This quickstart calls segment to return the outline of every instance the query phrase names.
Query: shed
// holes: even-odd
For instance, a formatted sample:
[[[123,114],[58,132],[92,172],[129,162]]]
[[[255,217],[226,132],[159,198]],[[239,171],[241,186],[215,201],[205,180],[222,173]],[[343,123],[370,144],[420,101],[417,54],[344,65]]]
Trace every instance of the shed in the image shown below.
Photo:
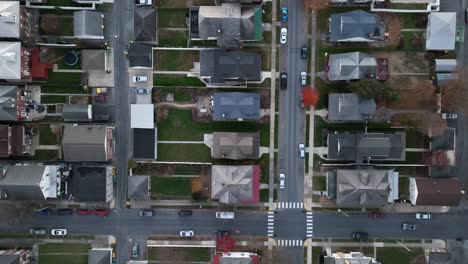
[[[455,50],[456,30],[456,12],[431,12],[428,16],[428,21],[426,35],[426,50]]]
[[[62,114],[64,121],[69,122],[81,122],[92,121],[92,105],[80,104],[65,104],[64,106],[63,104]]]
[[[77,11],[73,13],[73,22],[74,36],[79,39],[104,39],[104,14],[96,11],[83,10],[81,11]]]
[[[456,71],[457,67],[457,63],[456,59],[435,59],[435,72],[452,72]]]

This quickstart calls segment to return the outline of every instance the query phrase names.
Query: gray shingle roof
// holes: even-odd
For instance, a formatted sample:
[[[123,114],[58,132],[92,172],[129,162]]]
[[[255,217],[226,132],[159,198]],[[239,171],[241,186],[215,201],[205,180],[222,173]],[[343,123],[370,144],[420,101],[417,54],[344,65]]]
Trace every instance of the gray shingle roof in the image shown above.
[[[226,166],[216,165],[212,167],[212,171],[211,198],[218,200],[223,203],[229,204],[242,202],[244,200],[250,200],[254,198],[254,188],[258,188],[258,182],[256,185],[254,177],[255,171],[256,169],[258,174],[258,166],[254,165],[242,166]]]
[[[152,46],[143,44],[132,44],[130,45],[129,54],[129,65],[130,67],[134,67],[153,68],[153,53]]]
[[[365,98],[361,97],[356,94],[352,93],[347,93],[343,94],[329,94],[328,113],[328,119],[331,121],[365,121],[366,119],[370,119],[375,115],[376,107],[375,100],[371,98]]]
[[[375,78],[376,76],[377,61],[375,56],[366,53],[360,52],[352,52],[348,53],[333,54],[329,56],[328,69],[327,75],[329,80],[335,81],[336,80],[349,80],[366,79]]]
[[[136,8],[134,16],[134,37],[136,41],[156,42],[156,32],[157,14],[155,9],[143,8]]]
[[[82,50],[82,66],[83,70],[87,71],[94,70],[106,70],[105,63],[105,56],[106,50],[92,49],[84,49],[86,50]]]
[[[8,199],[13,200],[45,200],[45,197],[41,189],[40,184],[43,174],[46,167],[44,166],[27,165],[29,166],[5,166],[0,169],[7,170],[5,174],[0,180],[0,185],[1,195],[4,199],[6,194],[8,195]]]
[[[130,176],[132,177],[128,177],[128,197],[131,199],[148,199],[149,185],[148,187],[149,181],[149,177],[147,176]]]
[[[111,249],[91,249],[90,251],[89,249],[88,260],[88,264],[110,264],[111,262]]]
[[[65,161],[91,161],[102,162],[107,161],[106,154],[106,132],[107,128],[106,126],[88,125],[82,125],[78,126],[65,126],[64,131],[62,145]]]
[[[260,133],[245,133],[223,132],[213,132],[213,142],[212,155],[214,158],[227,159],[239,160],[246,159],[258,159],[259,155]]]
[[[224,93],[214,93],[213,98],[214,103],[213,108],[213,121],[234,120],[258,120],[260,117],[260,95],[255,93],[229,92]]]
[[[0,120],[3,121],[14,121],[18,119],[17,116],[17,86],[0,86]]]
[[[7,38],[20,38],[20,1],[0,1],[0,37]]]
[[[375,40],[369,36],[372,34],[375,36],[381,37],[384,33],[380,27],[379,22],[378,16],[374,14],[368,13],[361,10],[357,10],[348,12],[333,14],[331,15],[330,24],[330,41],[345,41],[366,42],[373,41]]]
[[[426,50],[455,50],[456,30],[456,12],[433,12],[428,14],[428,24],[426,34]]]
[[[103,13],[95,11],[81,10],[83,11],[77,11],[73,13],[74,33],[74,37],[81,39],[104,39],[103,32],[104,34],[104,28],[103,30],[104,25],[103,21],[104,17]]]
[[[73,170],[73,176],[71,185],[73,193],[74,200],[81,202],[106,202],[106,188],[107,172],[106,167],[92,167],[76,166]]]
[[[81,104],[64,104],[63,106],[62,113],[64,120],[64,121],[68,122],[81,121],[92,121],[92,116],[91,105]]]
[[[0,255],[0,263],[5,264],[20,264],[20,260],[19,255],[13,254],[7,254],[3,255]]]

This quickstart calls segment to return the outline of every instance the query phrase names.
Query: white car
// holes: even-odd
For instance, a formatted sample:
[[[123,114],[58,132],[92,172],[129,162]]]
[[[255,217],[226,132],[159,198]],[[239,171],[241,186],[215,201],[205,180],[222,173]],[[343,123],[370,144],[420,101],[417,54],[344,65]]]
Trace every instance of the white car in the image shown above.
[[[52,229],[51,231],[51,235],[56,236],[63,236],[67,235],[67,229]]]
[[[286,44],[287,40],[287,30],[286,28],[282,28],[280,32],[280,43],[282,44]]]
[[[282,172],[279,176],[279,187],[280,189],[284,189],[285,185],[285,174],[283,173]]]
[[[307,80],[307,76],[306,72],[301,72],[300,75],[301,85],[304,86],[306,85]]]
[[[188,237],[193,237],[194,235],[194,231],[192,230],[182,230],[182,232],[181,230],[179,234],[181,238],[182,237],[185,238]]]
[[[304,158],[305,156],[305,146],[302,142],[300,145],[299,143],[299,153],[301,158]]]
[[[149,79],[148,76],[133,76],[133,82],[138,83],[148,82]]]
[[[219,211],[215,213],[216,218],[221,219],[234,219],[235,217],[235,213],[230,211]]]
[[[431,214],[429,213],[416,213],[416,219],[427,220],[431,219]]]
[[[136,7],[137,6],[151,6],[152,4],[152,0],[135,0]]]

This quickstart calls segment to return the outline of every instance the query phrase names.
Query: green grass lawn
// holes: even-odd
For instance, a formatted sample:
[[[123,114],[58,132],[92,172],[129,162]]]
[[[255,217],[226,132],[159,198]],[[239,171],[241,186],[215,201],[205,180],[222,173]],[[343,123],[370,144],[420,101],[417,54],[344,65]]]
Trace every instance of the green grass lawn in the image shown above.
[[[192,178],[186,177],[151,177],[151,192],[163,195],[172,196],[191,196],[191,182]]]
[[[168,259],[160,259],[158,255],[158,251],[170,251],[171,253],[170,255],[176,256],[177,261],[186,262],[209,262],[211,259],[211,255],[212,253],[210,248],[148,248],[148,261],[158,261],[163,264]]]
[[[52,104],[67,103],[68,101],[68,96],[57,96],[53,95],[51,96],[41,96],[41,103],[48,104]]]
[[[206,85],[197,78],[193,77],[176,76],[162,75],[155,74],[154,77],[154,86],[190,86],[201,87],[205,87]]]
[[[269,189],[261,189],[260,192],[260,202],[268,202],[269,200]]]
[[[211,162],[211,155],[210,148],[203,144],[158,144],[157,148],[158,161],[184,161],[189,162],[187,161],[198,162]]]
[[[49,76],[47,80],[47,84],[68,85],[81,85],[81,73],[73,73],[55,72],[49,71]]]
[[[262,8],[264,12],[262,16],[262,21],[265,23],[272,23],[272,2],[267,2],[263,4]]]
[[[162,29],[158,29],[158,46],[182,47],[187,47],[188,33],[185,31],[171,31]]]
[[[57,139],[56,135],[52,132],[50,125],[42,124],[41,123],[39,130],[39,144],[42,145],[56,145],[57,143]]]
[[[54,243],[50,243],[46,244],[39,245],[39,260],[41,264],[45,263],[46,264],[64,263],[71,264],[84,264],[88,263],[88,252],[91,247],[90,244],[76,244]],[[46,255],[51,253],[66,253],[63,255]]]
[[[168,118],[158,123],[158,140],[188,140],[186,141],[195,140],[203,140],[203,135],[212,133],[213,132],[222,132],[226,131],[233,132],[253,132],[260,131],[261,141],[262,146],[269,146],[269,125],[265,124],[261,124],[254,122],[221,122],[199,123],[192,121],[192,112],[189,110],[185,110],[169,109],[169,114]]]
[[[400,176],[398,180],[399,180],[399,197],[402,199],[409,199],[409,177],[402,177]]]
[[[55,150],[35,150],[35,154],[33,158],[35,160],[56,160],[58,157],[58,152]]]
[[[88,253],[88,250],[91,248],[90,244],[76,244],[56,243],[46,243],[48,244],[43,244],[39,246],[39,252],[40,254],[49,253]]]
[[[412,252],[409,252],[403,248],[399,247],[398,248],[388,247],[383,248],[377,248],[377,260],[384,264],[392,264],[396,263],[403,264],[420,263],[424,263],[424,253],[422,249],[418,248],[411,248]]]
[[[182,28],[186,27],[185,20],[186,15],[188,15],[188,9],[158,9],[158,27],[161,28],[175,28]]]
[[[67,93],[80,94],[84,94],[88,93],[88,91],[82,88],[84,87],[80,85],[43,85],[45,86],[41,86],[41,92],[44,93]]]
[[[198,165],[173,165],[174,169],[174,174],[177,175],[198,175],[201,173],[202,169],[202,167]]]
[[[262,155],[259,161],[260,169],[260,174],[261,178],[260,179],[260,183],[269,183],[269,155],[267,154],[263,154],[265,155]]]
[[[324,176],[313,176],[313,190],[320,191],[326,191],[327,187],[326,186],[326,177]]]
[[[406,147],[409,148],[419,148],[423,147],[423,135],[418,130],[414,129],[407,129],[406,132]]]
[[[189,71],[193,66],[193,62],[200,61],[199,56],[199,51],[175,50],[158,50],[154,52],[155,62],[155,70],[178,71]]]
[[[41,264],[55,264],[59,263],[74,264],[88,264],[88,254],[72,255],[43,255],[39,254],[39,260]]]
[[[179,102],[190,102],[192,101],[192,97],[190,93],[187,92],[182,90],[183,91],[178,91],[174,93],[174,101]]]

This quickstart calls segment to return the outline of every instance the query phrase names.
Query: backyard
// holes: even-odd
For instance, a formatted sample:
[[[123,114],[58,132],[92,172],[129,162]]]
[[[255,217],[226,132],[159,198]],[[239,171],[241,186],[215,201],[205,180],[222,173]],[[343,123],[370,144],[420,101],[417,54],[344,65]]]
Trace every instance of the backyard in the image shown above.
[[[199,51],[185,50],[155,50],[154,53],[154,70],[177,71],[188,71],[193,68],[193,63],[199,61]]]
[[[171,144],[159,143],[157,147],[158,153],[158,161],[174,161],[197,162],[211,162],[211,153],[210,148],[203,144]]]
[[[202,263],[210,262],[211,260],[212,249],[208,248],[179,248],[157,247],[150,247],[148,250],[148,260],[152,263],[170,263],[193,262]]]
[[[58,263],[77,264],[88,264],[88,252],[91,247],[91,244],[76,244],[54,243],[49,243],[47,244],[41,244],[39,247],[39,260],[41,264],[54,264]]]
[[[191,186],[193,177],[154,177],[154,175],[151,179],[151,191],[153,195],[157,196],[167,196],[188,197],[192,194],[192,190]]]

